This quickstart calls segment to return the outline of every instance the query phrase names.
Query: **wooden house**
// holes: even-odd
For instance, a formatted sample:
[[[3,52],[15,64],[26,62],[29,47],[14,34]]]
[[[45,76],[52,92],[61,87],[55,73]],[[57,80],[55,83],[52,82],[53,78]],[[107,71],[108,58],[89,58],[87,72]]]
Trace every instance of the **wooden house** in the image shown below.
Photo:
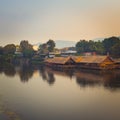
[[[78,68],[82,68],[93,69],[111,69],[115,68],[115,64],[114,66],[115,63],[113,59],[109,56],[81,56],[77,57],[73,57],[73,58],[76,63]]]
[[[62,70],[63,69],[70,69],[75,67],[76,63],[72,58],[73,57],[56,57],[52,58],[49,58],[45,60],[46,67],[47,66],[48,66],[54,69]]]
[[[52,68],[60,70],[65,69],[72,69],[76,67],[76,68],[85,69],[112,69],[116,68],[115,61],[109,56],[71,56],[67,57],[59,57],[51,58],[47,58],[45,61],[46,66],[48,66]]]

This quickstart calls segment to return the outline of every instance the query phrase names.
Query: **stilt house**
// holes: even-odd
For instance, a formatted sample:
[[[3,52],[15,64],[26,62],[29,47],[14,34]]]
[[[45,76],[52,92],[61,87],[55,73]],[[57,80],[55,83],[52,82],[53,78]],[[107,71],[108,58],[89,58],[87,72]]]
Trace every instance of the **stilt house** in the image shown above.
[[[59,69],[67,69],[74,68],[76,64],[76,63],[73,58],[72,60],[72,57],[56,57],[54,58],[50,58],[45,60],[45,64],[50,67],[52,68]]]
[[[113,59],[109,56],[82,56],[78,57],[73,57],[73,59],[74,59],[76,63],[78,68],[82,68],[93,69],[112,69],[116,66],[114,66],[115,63]]]

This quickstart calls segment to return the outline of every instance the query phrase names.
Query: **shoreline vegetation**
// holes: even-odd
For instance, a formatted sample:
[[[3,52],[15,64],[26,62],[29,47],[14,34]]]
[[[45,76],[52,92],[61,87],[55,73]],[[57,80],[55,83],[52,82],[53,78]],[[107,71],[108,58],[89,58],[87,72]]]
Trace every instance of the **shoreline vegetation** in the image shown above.
[[[8,44],[3,47],[0,44],[0,65],[4,65],[3,64],[7,66],[8,63],[17,64],[27,64],[40,65],[44,65],[44,60],[49,57],[49,53],[59,53],[59,54],[55,54],[54,56],[61,56],[60,54],[60,50],[61,49],[55,48],[55,44],[54,40],[49,39],[46,43],[40,44],[37,50],[34,49],[32,45],[27,41],[29,40],[22,40],[20,43],[20,45]],[[89,40],[90,41],[82,40],[81,40],[77,42],[75,47],[70,48],[70,49],[68,47],[68,50],[74,50],[72,49],[76,50],[76,53],[73,55],[76,56],[82,56],[86,53],[93,53],[90,55],[101,55],[99,56],[106,55],[110,54],[108,55],[110,56],[117,61],[120,61],[120,38],[118,37],[109,37],[111,38],[106,38],[102,41],[98,40],[99,41],[95,41]],[[71,55],[70,53],[69,55]]]

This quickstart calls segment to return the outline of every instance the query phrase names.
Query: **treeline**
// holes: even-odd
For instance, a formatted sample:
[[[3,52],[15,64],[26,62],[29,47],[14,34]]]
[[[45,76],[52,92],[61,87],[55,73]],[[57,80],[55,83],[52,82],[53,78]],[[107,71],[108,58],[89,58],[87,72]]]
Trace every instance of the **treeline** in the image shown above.
[[[26,57],[28,57],[33,54],[33,50],[34,52],[32,45],[28,43],[30,42],[26,41],[28,40],[24,40],[20,42],[20,45],[8,44],[4,46],[5,47],[0,46],[0,55],[8,55],[9,54],[14,55],[14,54],[16,51],[16,49],[20,49],[17,51],[21,51],[23,53],[24,57],[27,55],[29,55]]]
[[[48,54],[49,52],[53,52],[55,47],[55,42],[52,40],[48,40],[47,42],[40,45],[38,51],[36,51],[33,49],[33,45],[31,44],[26,40],[22,40],[19,45],[12,44],[8,44],[4,46],[5,47],[0,46],[0,64],[2,64],[2,62],[8,62],[10,63],[17,58],[26,58],[31,59],[33,58],[34,60],[38,60],[40,61],[41,59],[39,55],[37,58],[35,57],[36,53],[39,54]]]
[[[15,53],[17,49],[19,53],[20,52],[22,55],[22,57],[26,57],[29,58],[33,56],[34,52],[32,45],[30,44],[29,43],[27,40],[24,40],[20,42],[20,45],[8,44],[4,46],[5,47],[0,46],[0,62],[2,63],[3,62],[7,62],[11,63],[12,60],[18,56],[15,54]]]
[[[79,54],[83,54],[85,52],[95,52],[97,54],[102,55],[111,54],[109,55],[116,58],[120,57],[120,38],[116,37],[109,37],[111,38],[106,38],[102,41],[94,41],[90,40],[88,41],[84,40],[80,40],[80,41],[76,43],[76,49],[78,53]]]
[[[5,45],[4,47],[0,46],[0,64],[2,64],[2,62],[7,61],[5,62],[10,62],[21,54],[22,57],[25,58],[30,58],[28,59],[34,58],[35,61],[37,58],[39,62],[40,60],[39,56],[43,54],[48,56],[49,52],[59,51],[57,50],[59,49],[55,48],[55,44],[54,40],[49,39],[47,42],[40,45],[38,51],[36,51],[34,50],[32,45],[26,40],[22,40],[19,45],[9,44]],[[83,53],[88,52],[93,52],[99,55],[105,55],[109,53],[110,55],[111,56],[115,58],[120,58],[120,38],[118,37],[109,37],[111,38],[106,38],[102,41],[98,41],[88,40],[90,41],[85,40],[81,40],[78,42],[77,42],[75,47],[78,55],[83,55]],[[36,52],[38,56],[36,58]]]

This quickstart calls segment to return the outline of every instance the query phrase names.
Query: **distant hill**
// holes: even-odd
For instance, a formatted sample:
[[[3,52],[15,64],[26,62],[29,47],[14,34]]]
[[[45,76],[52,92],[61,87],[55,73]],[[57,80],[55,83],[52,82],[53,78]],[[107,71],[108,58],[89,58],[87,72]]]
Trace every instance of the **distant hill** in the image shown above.
[[[56,48],[61,49],[59,48],[71,47],[75,47],[75,46],[77,42],[73,41],[68,41],[70,40],[66,41],[68,40],[56,40],[54,41],[56,45]],[[42,43],[36,43],[38,44],[34,44],[34,46],[39,46],[40,44],[44,44]]]
[[[54,41],[56,44],[56,48],[61,49],[62,48],[71,47],[75,47],[75,46],[78,41],[74,41],[64,40],[54,40]],[[96,38],[91,41],[97,41],[95,42],[99,41],[102,41],[106,38]],[[42,43],[38,43],[33,45],[38,46],[41,44],[44,44]],[[120,39],[120,36],[119,37]]]
[[[71,47],[75,47],[75,46],[77,42],[73,41],[61,40],[57,40],[55,41],[56,45],[56,48],[60,48]]]

